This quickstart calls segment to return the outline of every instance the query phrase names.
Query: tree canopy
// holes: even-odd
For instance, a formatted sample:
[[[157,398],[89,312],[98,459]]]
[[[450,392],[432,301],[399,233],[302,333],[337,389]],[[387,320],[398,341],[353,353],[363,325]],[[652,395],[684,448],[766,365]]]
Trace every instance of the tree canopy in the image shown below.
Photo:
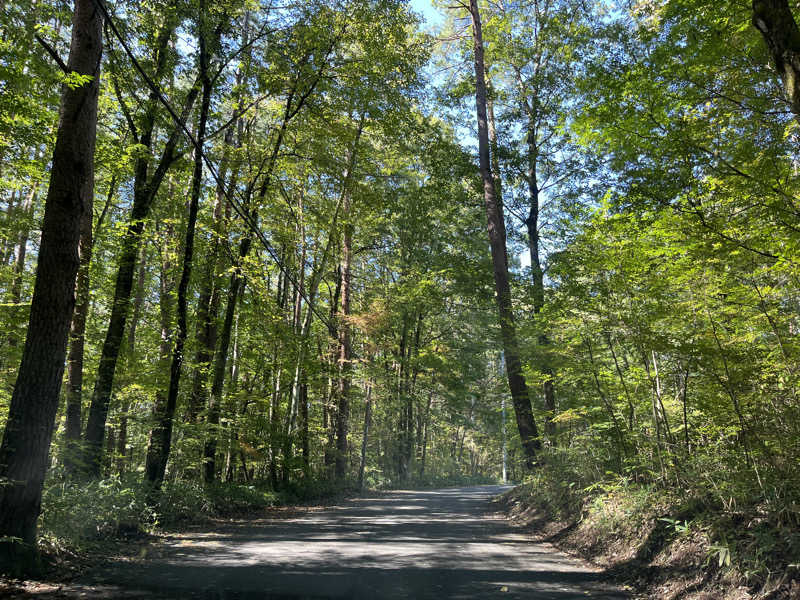
[[[442,3],[443,24],[434,30],[403,0],[295,3],[246,0],[155,2],[76,0],[73,15],[63,2],[10,3],[0,14],[0,424],[6,431],[0,455],[0,506],[25,512],[25,526],[0,517],[0,544],[34,542],[43,493],[53,482],[136,481],[153,507],[176,485],[254,484],[274,491],[329,485],[389,486],[473,479],[523,478],[532,469],[550,469],[584,488],[607,480],[680,491],[724,505],[750,506],[798,525],[800,434],[798,314],[798,96],[800,46],[796,6],[783,0],[710,3],[676,0],[596,3],[562,0]],[[28,445],[38,459],[22,458]]]

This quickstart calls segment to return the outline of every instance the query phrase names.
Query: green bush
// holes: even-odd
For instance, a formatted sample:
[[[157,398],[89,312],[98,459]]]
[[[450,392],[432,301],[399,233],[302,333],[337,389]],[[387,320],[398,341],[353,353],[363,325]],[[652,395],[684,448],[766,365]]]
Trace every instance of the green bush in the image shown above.
[[[214,506],[204,487],[198,482],[180,481],[169,481],[164,483],[159,499],[157,509],[159,525],[169,525],[209,516],[214,514]]]
[[[256,484],[222,483],[214,483],[204,489],[212,511],[216,514],[223,515],[241,513],[270,507],[275,505],[278,501],[278,495],[268,487]]]
[[[77,483],[62,481],[49,483],[44,490],[40,520],[40,528],[43,535],[60,539],[79,545],[84,541],[118,536],[148,529],[155,522],[155,514],[145,501],[144,489],[140,483],[116,478]]]

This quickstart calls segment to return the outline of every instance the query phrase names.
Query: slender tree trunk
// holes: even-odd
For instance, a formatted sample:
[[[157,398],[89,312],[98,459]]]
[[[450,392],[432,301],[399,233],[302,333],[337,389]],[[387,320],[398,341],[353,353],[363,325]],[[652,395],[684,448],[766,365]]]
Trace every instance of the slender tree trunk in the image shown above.
[[[216,281],[220,260],[221,240],[223,233],[223,209],[226,202],[224,185],[227,175],[228,156],[224,156],[219,171],[220,183],[217,188],[216,201],[213,214],[214,218],[214,231],[210,250],[200,284],[198,300],[196,336],[197,346],[194,362],[193,384],[188,407],[187,419],[190,423],[194,423],[207,401],[207,382],[218,338],[217,321],[221,296],[219,286]],[[225,146],[232,145],[232,129],[225,135]],[[236,170],[232,173],[229,189],[234,189],[236,178]]]
[[[71,324],[69,350],[67,361],[65,442],[63,461],[67,473],[74,473],[78,468],[76,462],[79,458],[79,449],[82,421],[82,395],[83,363],[85,340],[85,332],[89,309],[90,276],[89,271],[93,246],[92,231],[92,213],[88,212],[84,216],[79,247],[80,261],[75,294],[75,307]]]
[[[300,409],[301,413],[300,436],[301,447],[304,476],[308,481],[311,476],[310,449],[309,428],[308,382],[304,379],[300,388],[300,398],[301,404]]]
[[[161,333],[159,348],[158,373],[160,374],[155,399],[153,414],[156,418],[165,412],[167,399],[165,391],[168,385],[168,380],[172,347],[172,299],[174,287],[172,268],[168,252],[163,252],[161,259],[159,310]],[[148,440],[148,449],[146,457],[146,470],[145,477],[149,479],[147,471],[147,462],[150,462],[151,468],[155,469],[157,465],[153,465],[150,457],[150,448],[159,441]],[[172,238],[172,229],[168,223],[166,239]],[[151,438],[156,432],[155,427],[150,433]],[[148,500],[155,501],[155,496],[151,496]]]
[[[324,450],[324,464],[327,470],[333,466],[335,458],[335,408],[334,404],[335,390],[336,351],[339,347],[333,347],[326,353],[328,372],[328,381],[325,399],[323,406],[323,427],[326,437],[326,444]],[[330,309],[328,325],[328,332],[331,339],[338,341],[338,335],[337,316],[339,312],[339,303],[341,295],[341,265],[338,265],[335,271],[335,290],[330,302]]]
[[[351,332],[352,326],[349,320],[351,311],[352,275],[352,247],[354,231],[354,220],[351,208],[351,192],[349,184],[355,167],[359,141],[362,133],[366,117],[363,113],[359,120],[353,146],[343,180],[344,184],[342,208],[345,221],[343,229],[341,263],[341,319],[338,327],[339,339],[339,350],[338,354],[339,374],[337,393],[335,475],[340,480],[345,478],[348,454],[349,400],[351,383],[352,361]]]
[[[399,347],[399,351],[397,357],[397,380],[396,384],[397,394],[397,405],[399,413],[399,421],[396,433],[397,441],[397,475],[402,482],[408,478],[408,465],[405,454],[405,439],[407,428],[406,421],[407,413],[405,409],[405,400],[406,392],[404,386],[406,379],[407,364],[408,332],[409,325],[408,320],[408,315],[404,310],[402,320],[402,326]]]
[[[216,281],[217,273],[220,269],[223,232],[223,208],[231,209],[226,196],[228,190],[235,191],[238,178],[238,170],[235,166],[231,169],[230,180],[226,191],[225,185],[230,159],[228,150],[234,145],[234,128],[230,127],[223,138],[225,148],[220,166],[214,213],[214,229],[210,255],[207,260],[199,295],[197,321],[197,348],[195,360],[193,383],[189,405],[188,420],[194,423],[199,413],[207,403],[207,384],[211,369],[218,338],[217,320],[221,299],[221,290]],[[242,47],[247,47],[249,40],[249,13],[245,13],[244,20]],[[243,118],[237,118],[236,148],[241,146],[243,134]],[[240,89],[244,76],[244,69],[239,69],[236,74],[236,86]],[[242,112],[242,101],[240,93],[235,105],[234,118]]]
[[[250,236],[246,236],[241,242],[239,254],[239,264],[232,275],[229,289],[225,315],[220,335],[220,343],[214,363],[212,386],[208,406],[207,422],[209,426],[208,436],[204,448],[204,478],[207,483],[214,481],[216,470],[216,454],[218,442],[218,430],[220,415],[220,410],[227,366],[227,362],[235,313],[240,291],[244,285],[244,276],[241,270],[241,265],[248,254],[252,242]]]
[[[303,203],[302,194],[298,200],[296,211],[298,221],[297,228],[297,237],[300,248],[296,279],[297,283],[292,304],[291,330],[298,342],[298,346],[291,389],[289,395],[289,407],[286,414],[283,436],[283,465],[291,465],[294,451],[293,446],[299,406],[300,386],[304,376],[304,369],[306,322],[310,323],[313,313],[313,306],[309,303],[304,319],[302,314],[303,299],[306,295],[305,284],[305,267],[307,256]],[[284,482],[288,483],[289,469],[284,469]]]
[[[591,341],[589,338],[585,338],[584,342],[587,348],[593,378],[598,395],[607,411],[612,422],[619,443],[618,450],[618,467],[621,473],[622,465],[622,459],[627,453],[627,446],[625,440],[623,429],[619,424],[614,408],[604,391],[599,379]]]
[[[486,206],[488,229],[492,258],[498,309],[504,350],[507,375],[515,411],[517,423],[528,466],[532,467],[535,463],[537,453],[541,445],[522,368],[518,346],[512,304],[505,243],[505,226],[495,192],[495,185],[490,164],[486,101],[487,94],[484,76],[484,56],[480,16],[476,0],[470,0],[470,10],[472,17],[476,83],[476,105],[478,125],[479,159]]]
[[[618,358],[613,345],[612,339],[610,334],[606,334],[606,340],[614,362],[616,371],[620,380],[622,386],[625,393],[628,405],[628,427],[629,431],[633,431],[635,420],[635,407],[621,368],[619,362]]]
[[[135,269],[145,223],[159,188],[168,170],[178,157],[176,147],[182,136],[181,128],[175,123],[156,168],[150,174],[151,150],[156,123],[158,96],[154,91],[150,96],[142,130],[137,143],[148,149],[147,153],[136,161],[134,172],[133,201],[130,220],[123,238],[109,323],[101,354],[97,376],[92,396],[85,435],[85,457],[82,465],[90,476],[99,477],[105,428],[118,360],[129,310]],[[168,45],[174,30],[174,23],[163,27],[159,33],[156,44],[157,80],[161,79],[167,64],[166,56]],[[198,86],[193,85],[187,96],[181,117],[182,122],[186,122],[199,91]]]
[[[93,0],[75,0],[72,35],[68,67],[70,71],[90,76],[91,80],[78,88],[62,87],[59,125],[53,157],[27,335],[0,450],[0,510],[0,551],[0,570],[15,571],[25,567],[35,549],[37,521],[64,368],[70,324],[74,307],[74,292],[79,263],[79,244],[84,214],[91,213],[94,178],[93,162],[95,145],[100,66],[102,50],[102,18]],[[13,537],[21,539],[26,547],[8,540]]]
[[[80,444],[82,421],[82,387],[86,323],[88,318],[90,306],[90,269],[94,244],[93,215],[90,211],[84,215],[79,248],[80,262],[75,291],[76,301],[70,331],[69,353],[67,359],[67,375],[65,433],[65,444],[63,454],[63,461],[67,473],[73,474],[80,469],[76,461],[80,460]],[[101,226],[109,205],[116,189],[116,178],[112,177],[104,209],[97,224],[98,231]]]
[[[501,400],[501,422],[502,444],[502,481],[504,484],[508,482],[508,473],[507,469],[508,459],[506,423],[506,409],[505,394],[503,394]]]
[[[529,213],[524,222],[527,230],[533,289],[533,311],[536,319],[541,320],[540,314],[545,302],[544,293],[544,275],[541,258],[539,226],[541,204],[540,197],[541,192],[538,180],[538,168],[539,148],[537,136],[538,117],[535,99],[529,100],[526,95],[521,75],[517,70],[517,78],[520,91],[522,110],[528,117],[526,141],[527,147],[527,170],[526,174],[528,191]],[[541,371],[546,377],[543,385],[544,405],[545,409],[544,424],[545,433],[553,446],[556,442],[556,427],[554,419],[556,411],[553,370],[546,355],[541,358]],[[550,341],[543,331],[538,337],[538,343],[545,354]],[[540,330],[544,329],[540,323]]]
[[[372,410],[372,398],[373,382],[369,381],[367,384],[364,420],[361,453],[358,480],[358,489],[363,491],[364,483],[364,479],[369,432],[371,424]]]
[[[135,373],[136,357],[136,350],[135,346],[136,332],[144,301],[145,287],[146,265],[145,246],[139,260],[139,265],[132,317],[128,332],[127,347],[128,373]],[[119,432],[117,440],[117,474],[123,475],[127,467],[128,458],[127,447],[128,421],[130,409],[130,400],[127,396],[123,402],[119,415]]]
[[[429,396],[424,416],[422,450],[421,457],[420,476],[423,477],[425,473],[429,435],[429,429],[430,415],[433,398],[433,388],[432,386]]]
[[[145,471],[145,477],[153,489],[159,489],[163,480],[171,449],[173,420],[177,404],[181,373],[184,356],[184,348],[188,330],[187,320],[188,288],[191,277],[195,234],[203,174],[203,156],[206,126],[209,113],[213,85],[208,73],[209,63],[208,44],[205,19],[205,2],[201,0],[198,41],[199,51],[200,77],[202,84],[202,95],[197,132],[193,174],[181,277],[179,282],[177,294],[177,332],[172,355],[167,400],[162,413],[156,415],[157,422],[150,436]]]
[[[206,482],[212,482],[215,476],[215,460],[218,441],[218,429],[221,403],[227,366],[228,353],[234,316],[240,292],[244,285],[244,277],[242,266],[252,246],[252,236],[249,231],[240,242],[239,257],[231,277],[223,326],[220,335],[220,341],[214,364],[211,394],[209,398],[207,422],[210,430],[204,448],[204,477]],[[314,87],[293,106],[295,90],[287,98],[283,118],[270,154],[258,194],[259,203],[264,199],[270,186],[272,174],[290,121],[300,110]],[[249,213],[249,222],[256,228],[258,221],[257,206]],[[250,185],[247,194],[248,200],[253,191]],[[245,202],[244,210],[247,211],[249,202]]]
[[[22,297],[22,282],[25,266],[30,232],[29,228],[26,224],[20,231],[14,253],[14,278],[11,286],[10,295],[10,301],[14,304],[20,304]],[[26,195],[24,200],[20,208],[20,212],[26,223],[32,217],[38,192],[38,184],[34,184]],[[9,345],[17,345],[16,337],[9,338]]]
[[[14,216],[17,197],[20,192],[17,190],[12,190],[8,198],[6,205],[6,209],[4,213],[3,226],[9,233],[13,230]],[[14,253],[15,244],[11,235],[6,235],[2,241],[2,251],[0,251],[0,265],[4,266],[8,265]],[[0,164],[3,164],[3,157],[0,155]]]

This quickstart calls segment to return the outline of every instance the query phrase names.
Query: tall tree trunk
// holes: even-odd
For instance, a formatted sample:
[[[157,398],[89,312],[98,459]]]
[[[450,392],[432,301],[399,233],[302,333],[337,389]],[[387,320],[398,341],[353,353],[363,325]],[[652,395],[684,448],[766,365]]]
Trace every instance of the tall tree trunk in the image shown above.
[[[397,357],[397,379],[396,383],[397,397],[397,405],[399,413],[399,424],[396,432],[397,440],[397,473],[400,480],[403,481],[407,479],[408,473],[408,465],[406,461],[405,450],[405,439],[407,428],[406,421],[407,413],[405,409],[405,397],[406,393],[404,385],[408,368],[407,362],[408,334],[409,323],[408,315],[404,310],[402,320],[402,326]]]
[[[329,469],[333,466],[335,459],[335,409],[334,402],[336,381],[335,376],[337,347],[332,344],[330,350],[325,353],[328,373],[327,389],[323,406],[323,427],[326,437],[326,444],[324,450],[324,464],[329,475]],[[339,303],[341,295],[341,265],[337,265],[335,272],[335,287],[333,295],[330,301],[330,309],[328,325],[328,333],[331,339],[338,341],[338,333],[337,316],[339,312]]]
[[[206,482],[212,482],[215,476],[215,460],[218,441],[218,429],[221,403],[227,366],[228,353],[234,317],[239,296],[244,284],[244,277],[242,266],[252,246],[252,233],[248,232],[240,243],[238,260],[231,275],[224,322],[220,335],[219,347],[214,363],[212,387],[209,399],[207,420],[210,429],[204,448],[204,477]],[[272,174],[290,121],[301,109],[319,79],[317,78],[308,93],[299,98],[296,105],[294,105],[296,85],[287,98],[282,121],[266,166],[258,195],[259,204],[263,201],[270,186]],[[253,207],[249,215],[249,222],[253,227],[257,227],[258,219],[257,207]],[[248,188],[244,211],[248,210],[249,199],[253,191],[252,184]]]
[[[540,204],[540,191],[538,183],[538,149],[535,124],[536,116],[533,108],[527,100],[525,104],[529,117],[527,138],[528,152],[528,167],[527,172],[529,204],[529,214],[525,221],[528,237],[531,266],[531,274],[533,286],[533,311],[536,319],[540,320],[541,311],[544,306],[544,278],[541,260],[539,228]],[[555,401],[555,392],[553,378],[553,370],[546,356],[542,360],[541,368],[546,377],[543,386],[545,413],[544,430],[551,444],[556,445],[556,425],[554,420],[556,408]],[[538,342],[544,352],[550,341],[544,332],[538,336]]]
[[[343,228],[341,262],[341,318],[338,326],[339,342],[338,360],[339,364],[339,375],[337,391],[335,476],[341,480],[345,478],[348,454],[349,400],[351,383],[352,361],[351,332],[352,326],[349,320],[351,312],[352,277],[352,261],[354,226],[351,208],[351,190],[350,185],[357,158],[358,146],[365,122],[366,116],[363,112],[358,123],[356,134],[343,180],[342,212],[345,220]]]
[[[214,218],[214,229],[211,247],[202,276],[198,301],[196,329],[197,347],[194,362],[193,382],[186,419],[191,423],[195,422],[207,399],[207,383],[218,335],[217,321],[221,296],[220,287],[216,282],[220,260],[221,240],[223,233],[223,208],[226,203],[225,192],[228,160],[225,154],[219,170],[220,183],[217,187],[216,201],[213,214]],[[233,129],[230,129],[223,140],[226,146],[231,146]],[[234,189],[236,174],[235,169],[232,174],[229,189]]]
[[[130,307],[130,301],[137,256],[139,252],[145,223],[157,193],[169,169],[178,157],[176,147],[183,134],[179,125],[175,123],[156,168],[150,173],[151,152],[157,117],[158,94],[151,92],[140,136],[134,140],[148,151],[136,161],[134,170],[133,203],[130,219],[122,242],[109,323],[99,362],[97,377],[92,395],[85,436],[85,455],[81,465],[91,477],[99,477],[105,428],[118,360]],[[161,81],[167,66],[167,50],[175,26],[171,21],[160,30],[156,44],[156,81]],[[198,85],[192,85],[184,104],[181,120],[185,123],[199,91]]]
[[[430,391],[424,416],[423,426],[422,447],[421,454],[420,477],[423,477],[425,473],[427,456],[427,452],[429,437],[429,430],[430,414],[433,400],[434,390],[432,381],[432,386]]]
[[[484,76],[484,55],[480,17],[477,0],[470,0],[470,11],[472,16],[476,86],[476,109],[477,113],[480,169],[483,185],[487,216],[488,231],[492,257],[496,295],[505,359],[507,376],[514,406],[517,423],[528,466],[532,467],[535,463],[537,453],[541,445],[522,368],[518,346],[511,297],[505,240],[505,225],[497,199],[490,161],[486,102],[487,94]]]
[[[65,444],[63,452],[63,461],[67,473],[73,474],[79,470],[80,450],[79,450],[82,422],[82,392],[85,334],[90,305],[90,269],[94,244],[93,215],[90,211],[84,215],[79,248],[80,262],[75,291],[76,301],[70,331],[67,364],[65,436]],[[99,231],[116,187],[116,178],[112,176],[105,206],[97,225]]]
[[[72,35],[68,67],[70,71],[89,76],[91,80],[77,88],[62,86],[60,116],[53,157],[27,335],[0,450],[0,510],[0,546],[0,570],[15,571],[25,567],[35,549],[37,520],[39,516],[43,483],[48,464],[50,446],[64,368],[70,324],[74,307],[75,281],[80,262],[79,245],[84,214],[92,212],[94,175],[93,164],[95,146],[100,67],[102,51],[102,18],[93,0],[75,0]],[[9,538],[20,538],[26,546],[15,544]]]
[[[158,370],[159,378],[155,399],[153,414],[157,417],[165,412],[167,400],[165,390],[168,385],[168,381],[172,343],[172,301],[174,286],[174,281],[171,262],[168,251],[164,251],[161,256],[160,265],[161,270],[160,279],[159,312],[161,332],[159,348]],[[150,453],[150,449],[159,440],[154,441],[148,440],[148,449],[146,457],[146,470],[145,477],[148,478],[147,463]],[[173,235],[171,224],[166,224],[167,231],[164,238],[170,239]],[[155,495],[151,495],[148,500],[155,502]],[[151,438],[157,432],[155,428],[150,433]],[[151,468],[154,469],[158,466],[151,463]]]
[[[10,295],[10,301],[14,304],[20,304],[22,296],[22,282],[27,253],[27,248],[30,232],[27,224],[20,230],[14,252],[14,278],[11,286]],[[38,192],[38,184],[34,184],[26,195],[24,200],[19,210],[26,224],[33,215],[35,205]],[[9,339],[9,345],[16,345],[16,338],[13,337]]]
[[[368,438],[371,424],[372,410],[372,400],[373,382],[370,380],[367,384],[363,430],[360,462],[358,480],[358,489],[363,491],[364,483],[364,478],[366,462],[366,458],[368,443]]]
[[[300,430],[300,437],[303,467],[304,477],[309,481],[311,474],[309,428],[308,383],[304,378],[300,388],[300,399],[301,403],[300,408],[301,417]]]
[[[227,366],[227,362],[235,313],[240,291],[244,284],[244,276],[241,270],[241,265],[248,254],[252,242],[250,236],[246,236],[241,243],[239,253],[239,262],[232,275],[229,289],[225,315],[220,336],[220,343],[215,357],[211,391],[208,406],[207,422],[209,426],[208,437],[204,446],[204,478],[207,483],[214,481],[216,470],[216,455],[219,433],[217,429],[219,425],[221,403]]]
[[[521,110],[528,118],[526,135],[527,155],[527,163],[526,175],[528,191],[529,213],[524,222],[528,236],[528,244],[533,292],[533,316],[538,317],[544,305],[544,279],[540,248],[539,224],[540,210],[540,190],[538,180],[538,168],[539,148],[537,136],[539,120],[535,98],[528,99],[526,87],[523,83],[521,71],[517,68],[515,72],[520,99]],[[551,444],[556,445],[556,427],[554,419],[556,409],[553,377],[554,373],[546,355],[540,358],[540,369],[546,377],[543,386],[544,403],[545,407],[544,426],[545,432]],[[543,349],[550,344],[545,332],[538,335],[538,343]],[[490,112],[490,120],[494,119]]]
[[[221,261],[223,232],[223,208],[231,209],[227,197],[227,190],[235,191],[238,178],[238,170],[234,165],[231,169],[230,180],[226,189],[225,184],[231,158],[228,151],[234,146],[234,129],[232,125],[225,134],[223,156],[219,170],[214,213],[213,238],[211,242],[211,251],[206,263],[206,268],[202,278],[197,311],[197,347],[194,364],[193,385],[189,403],[188,420],[194,422],[208,400],[207,382],[210,374],[218,337],[218,316],[221,299],[221,291],[216,279],[218,271],[222,268]],[[241,93],[238,94],[233,117],[236,121],[236,148],[241,147],[243,134],[244,122],[241,116],[243,110]],[[242,47],[248,47],[245,63],[249,62],[249,11],[244,16]],[[237,70],[235,81],[240,90],[244,79],[244,67]]]
[[[291,328],[297,342],[298,346],[291,389],[289,395],[289,407],[286,414],[283,436],[283,465],[291,465],[293,457],[293,444],[299,406],[300,387],[304,377],[304,369],[306,322],[310,323],[313,313],[313,305],[308,304],[305,319],[302,312],[303,300],[306,296],[305,283],[305,268],[307,257],[307,247],[305,229],[303,198],[301,193],[296,207],[297,227],[297,237],[300,248],[300,254],[297,267],[296,286],[292,306]],[[289,468],[284,470],[284,481],[288,484]]]
[[[3,215],[3,228],[10,234],[3,237],[2,242],[2,250],[0,250],[0,265],[6,266],[14,255],[15,244],[13,238],[10,233],[13,229],[15,208],[17,197],[20,193],[18,190],[12,190],[8,198],[6,205],[6,209]],[[0,152],[0,164],[2,164],[3,158]]]
[[[65,442],[63,459],[65,468],[68,473],[74,473],[77,469],[77,464],[82,422],[82,395],[83,363],[85,340],[85,332],[89,309],[89,271],[93,246],[92,229],[92,212],[84,214],[79,250],[80,254],[80,263],[77,278],[75,295],[76,301],[70,331],[69,353],[67,359]]]
[[[171,448],[173,423],[176,407],[188,328],[187,321],[187,295],[192,269],[196,225],[202,186],[205,133],[209,112],[213,85],[208,73],[209,63],[208,43],[205,19],[205,2],[201,1],[198,39],[199,55],[199,77],[202,84],[202,96],[197,131],[193,173],[181,276],[177,293],[177,333],[173,349],[167,398],[163,412],[156,415],[156,424],[150,434],[150,442],[147,453],[145,472],[146,479],[154,490],[160,489],[164,476]]]
[[[145,246],[140,257],[135,296],[131,321],[128,331],[127,346],[128,373],[135,373],[136,355],[135,341],[137,329],[144,301],[145,287],[146,265]],[[117,474],[123,475],[127,467],[128,456],[127,449],[128,421],[130,406],[130,397],[125,397],[119,415],[119,432],[117,440]]]

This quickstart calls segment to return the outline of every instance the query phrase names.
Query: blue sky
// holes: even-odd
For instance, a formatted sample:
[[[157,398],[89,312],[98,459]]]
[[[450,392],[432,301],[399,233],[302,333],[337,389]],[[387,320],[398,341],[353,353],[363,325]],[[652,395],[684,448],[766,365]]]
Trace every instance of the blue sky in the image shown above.
[[[443,21],[442,17],[433,6],[431,0],[410,0],[410,5],[414,11],[422,14],[428,24],[434,26],[439,24]]]

